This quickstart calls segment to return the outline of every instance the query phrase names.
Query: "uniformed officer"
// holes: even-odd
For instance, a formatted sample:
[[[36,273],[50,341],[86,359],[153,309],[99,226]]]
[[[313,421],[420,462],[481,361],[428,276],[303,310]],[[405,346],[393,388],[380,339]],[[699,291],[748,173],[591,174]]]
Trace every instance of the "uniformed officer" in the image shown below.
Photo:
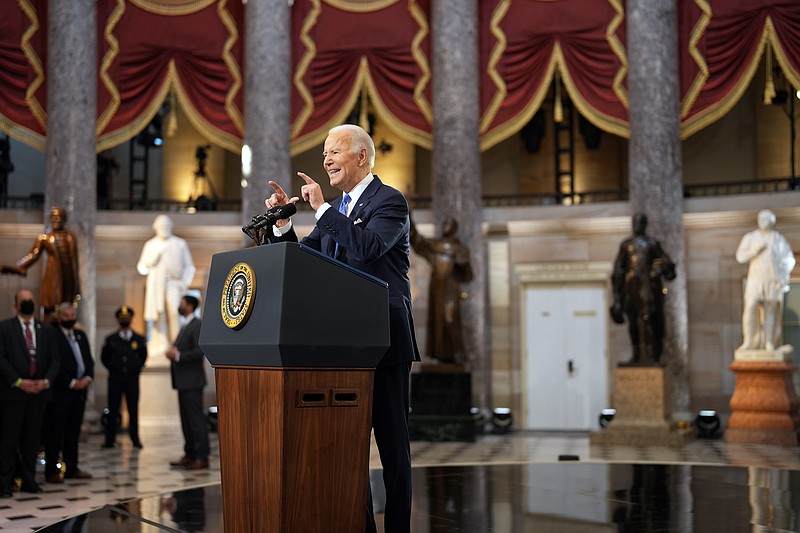
[[[134,312],[130,307],[122,305],[115,313],[119,326],[118,331],[106,337],[101,355],[102,362],[109,372],[108,383],[108,416],[105,425],[105,440],[103,447],[114,447],[119,424],[121,399],[124,394],[129,417],[128,429],[131,440],[135,448],[143,448],[139,438],[138,424],[139,376],[147,358],[146,339],[131,329],[131,322]]]

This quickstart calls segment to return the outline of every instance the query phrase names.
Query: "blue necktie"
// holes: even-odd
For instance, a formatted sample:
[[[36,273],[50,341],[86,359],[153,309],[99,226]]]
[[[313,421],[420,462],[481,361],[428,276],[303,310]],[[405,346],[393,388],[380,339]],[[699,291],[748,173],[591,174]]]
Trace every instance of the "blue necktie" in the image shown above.
[[[347,216],[347,207],[351,199],[350,195],[346,192],[339,206],[339,212]],[[334,258],[338,258],[339,245],[337,241],[335,248],[334,254]]]

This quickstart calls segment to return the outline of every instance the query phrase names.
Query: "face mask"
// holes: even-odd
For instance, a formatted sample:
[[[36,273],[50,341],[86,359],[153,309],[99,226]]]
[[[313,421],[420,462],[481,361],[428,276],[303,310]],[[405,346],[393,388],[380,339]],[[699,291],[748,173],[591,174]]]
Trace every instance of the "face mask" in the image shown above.
[[[125,328],[129,327],[131,323],[131,321],[129,320],[118,320],[120,327]]]
[[[35,309],[35,305],[34,301],[30,300],[25,300],[19,303],[20,312],[24,315],[32,315]]]
[[[68,329],[72,329],[76,322],[76,320],[61,320],[60,323],[63,328]]]

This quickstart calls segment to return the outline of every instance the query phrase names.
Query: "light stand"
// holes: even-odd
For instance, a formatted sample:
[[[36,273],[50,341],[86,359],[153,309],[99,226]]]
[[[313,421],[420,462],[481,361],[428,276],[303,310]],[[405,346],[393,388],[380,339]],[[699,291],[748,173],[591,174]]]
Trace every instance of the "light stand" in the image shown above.
[[[217,196],[210,181],[207,176],[205,168],[207,157],[207,152],[211,147],[211,145],[202,145],[197,147],[195,156],[198,163],[198,168],[195,172],[195,177],[187,204],[187,212],[192,213],[199,211],[215,210],[217,206]],[[210,192],[210,197],[204,194],[206,188]]]

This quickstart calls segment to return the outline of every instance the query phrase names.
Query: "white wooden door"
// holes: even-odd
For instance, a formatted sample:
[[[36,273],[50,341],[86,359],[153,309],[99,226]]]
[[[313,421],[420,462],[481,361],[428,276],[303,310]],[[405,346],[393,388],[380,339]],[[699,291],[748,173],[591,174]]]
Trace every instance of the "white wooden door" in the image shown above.
[[[606,307],[605,286],[558,286],[530,287],[525,292],[525,320],[524,327],[525,349],[525,421],[527,429],[558,430],[598,430],[598,417],[600,410],[606,407],[608,384],[607,368]]]

